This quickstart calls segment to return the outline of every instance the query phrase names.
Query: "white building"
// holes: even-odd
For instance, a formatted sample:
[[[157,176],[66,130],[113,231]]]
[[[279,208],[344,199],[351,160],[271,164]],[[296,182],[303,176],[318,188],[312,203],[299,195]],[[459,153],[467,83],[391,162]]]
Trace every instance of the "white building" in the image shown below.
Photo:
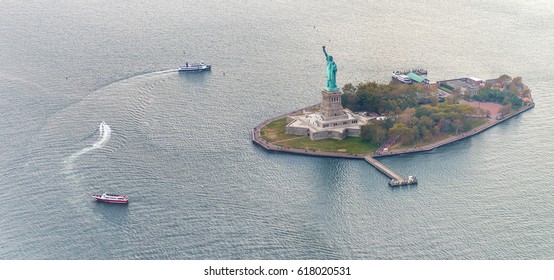
[[[342,107],[341,98],[343,93],[339,90],[333,91],[322,90],[322,100],[319,111],[315,112],[304,112],[299,115],[291,116],[287,117],[286,134],[308,136],[313,140],[317,140],[329,138],[337,139],[341,140],[348,136],[361,137],[361,126],[366,125],[369,118],[362,116]]]

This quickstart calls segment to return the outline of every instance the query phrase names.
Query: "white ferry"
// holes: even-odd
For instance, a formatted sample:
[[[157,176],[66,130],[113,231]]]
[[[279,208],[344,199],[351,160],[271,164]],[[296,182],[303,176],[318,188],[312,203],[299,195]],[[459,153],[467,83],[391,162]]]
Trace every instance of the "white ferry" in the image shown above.
[[[412,83],[412,79],[409,77],[403,74],[401,74],[398,72],[393,72],[392,77],[392,78],[396,79],[401,82],[409,84]]]
[[[211,70],[211,65],[207,64],[202,61],[198,63],[197,62],[191,63],[186,62],[186,64],[185,65],[178,68],[178,71],[181,72],[192,72],[207,71]]]
[[[96,199],[96,201],[110,203],[127,204],[129,199],[128,196],[124,195],[110,194],[105,193],[101,195],[94,194],[96,195],[92,195],[92,197]]]

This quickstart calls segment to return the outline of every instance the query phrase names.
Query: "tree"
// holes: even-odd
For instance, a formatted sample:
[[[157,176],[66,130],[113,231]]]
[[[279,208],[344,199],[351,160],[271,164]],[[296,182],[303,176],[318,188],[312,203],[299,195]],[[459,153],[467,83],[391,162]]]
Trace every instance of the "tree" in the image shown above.
[[[430,103],[432,106],[436,106],[439,102],[439,97],[436,95],[432,95],[430,98]]]
[[[375,127],[375,133],[374,138],[372,142],[374,144],[380,146],[386,141],[387,137],[387,132],[384,128],[379,125]]]
[[[526,88],[526,89],[523,90],[522,95],[524,97],[529,97],[530,95],[530,90]]]
[[[420,132],[421,136],[422,136],[423,140],[427,142],[432,140],[432,134],[431,132],[428,128],[424,127],[423,126]]]
[[[504,74],[500,76],[499,76],[498,80],[502,81],[504,83],[508,83],[512,81],[512,78],[508,75]]]
[[[385,129],[381,127],[380,122],[377,122],[362,126],[361,133],[361,138],[375,145],[379,146],[383,144],[385,142],[386,138],[386,131]]]
[[[367,141],[372,142],[373,140],[374,133],[372,129],[372,127],[375,125],[373,124],[368,124],[361,127],[361,138]]]
[[[451,121],[446,118],[441,118],[438,124],[440,129],[440,132],[446,133],[447,132],[451,129]]]
[[[425,106],[420,106],[422,107],[417,108],[415,114],[416,117],[421,118],[424,116],[430,116],[432,112]]]
[[[357,110],[368,111],[369,107],[369,97],[368,95],[360,94],[356,94],[356,106],[353,108],[357,108]]]
[[[512,104],[510,102],[505,105],[499,110],[499,114],[503,117],[511,113],[512,108]]]
[[[519,87],[517,86],[513,83],[511,83],[508,87],[508,91],[513,94],[517,94],[519,91]]]
[[[388,130],[394,126],[395,120],[392,118],[386,118],[382,123],[382,127],[386,130]]]
[[[439,136],[440,132],[440,127],[441,126],[437,125],[433,127],[432,133],[434,137],[435,137]]]
[[[346,94],[354,94],[356,92],[356,88],[350,83],[343,85],[343,93]]]
[[[418,125],[421,126],[426,127],[424,128],[431,129],[433,127],[434,123],[432,119],[430,117],[426,116],[422,116],[419,120]]]
[[[414,137],[413,133],[411,129],[407,127],[407,125],[403,123],[397,123],[389,130],[389,134],[393,139],[398,137],[400,143],[403,144],[409,144],[413,143],[414,139]]]
[[[455,119],[453,122],[455,129],[455,135],[458,135],[459,134],[459,130],[463,128],[463,126],[464,122],[459,119]]]
[[[414,108],[409,108],[405,110],[399,116],[398,121],[409,125],[410,123],[411,118],[415,115],[416,109]]]
[[[523,87],[523,84],[522,77],[516,77],[512,79],[512,84],[518,87]]]
[[[417,143],[419,141],[420,137],[420,135],[418,127],[415,126],[411,128],[411,141],[408,143],[407,144]]]

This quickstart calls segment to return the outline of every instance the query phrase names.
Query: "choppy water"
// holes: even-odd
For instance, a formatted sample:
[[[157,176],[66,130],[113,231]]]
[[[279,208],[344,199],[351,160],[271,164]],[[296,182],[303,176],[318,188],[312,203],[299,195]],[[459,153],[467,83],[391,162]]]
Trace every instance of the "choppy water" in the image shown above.
[[[554,82],[552,78],[554,5],[548,1],[467,1],[456,3],[435,0],[404,3],[394,1],[154,1],[1,1],[0,15],[0,259],[554,259],[553,131]],[[433,80],[465,76],[490,78],[505,74],[522,76],[533,92],[537,108],[474,137],[427,153],[382,159],[402,175],[417,175],[421,183],[417,187],[389,188],[385,177],[363,161],[307,157],[266,152],[250,142],[250,130],[264,119],[318,102],[325,82],[323,44],[338,63],[338,85],[368,81],[386,82],[393,68],[427,67]],[[132,198],[128,206],[97,204],[89,195],[102,192],[126,193]],[[200,59],[213,64],[213,72],[182,75],[174,70],[179,64]]]

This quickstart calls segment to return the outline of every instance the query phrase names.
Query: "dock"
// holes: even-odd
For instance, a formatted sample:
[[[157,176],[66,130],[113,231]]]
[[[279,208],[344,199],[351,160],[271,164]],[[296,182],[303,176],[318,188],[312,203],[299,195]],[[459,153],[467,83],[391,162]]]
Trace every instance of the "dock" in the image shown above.
[[[364,160],[391,179],[389,182],[389,186],[395,186],[410,185],[417,184],[417,178],[413,176],[409,176],[408,178],[404,178],[400,175],[390,168],[369,155],[364,156]]]

